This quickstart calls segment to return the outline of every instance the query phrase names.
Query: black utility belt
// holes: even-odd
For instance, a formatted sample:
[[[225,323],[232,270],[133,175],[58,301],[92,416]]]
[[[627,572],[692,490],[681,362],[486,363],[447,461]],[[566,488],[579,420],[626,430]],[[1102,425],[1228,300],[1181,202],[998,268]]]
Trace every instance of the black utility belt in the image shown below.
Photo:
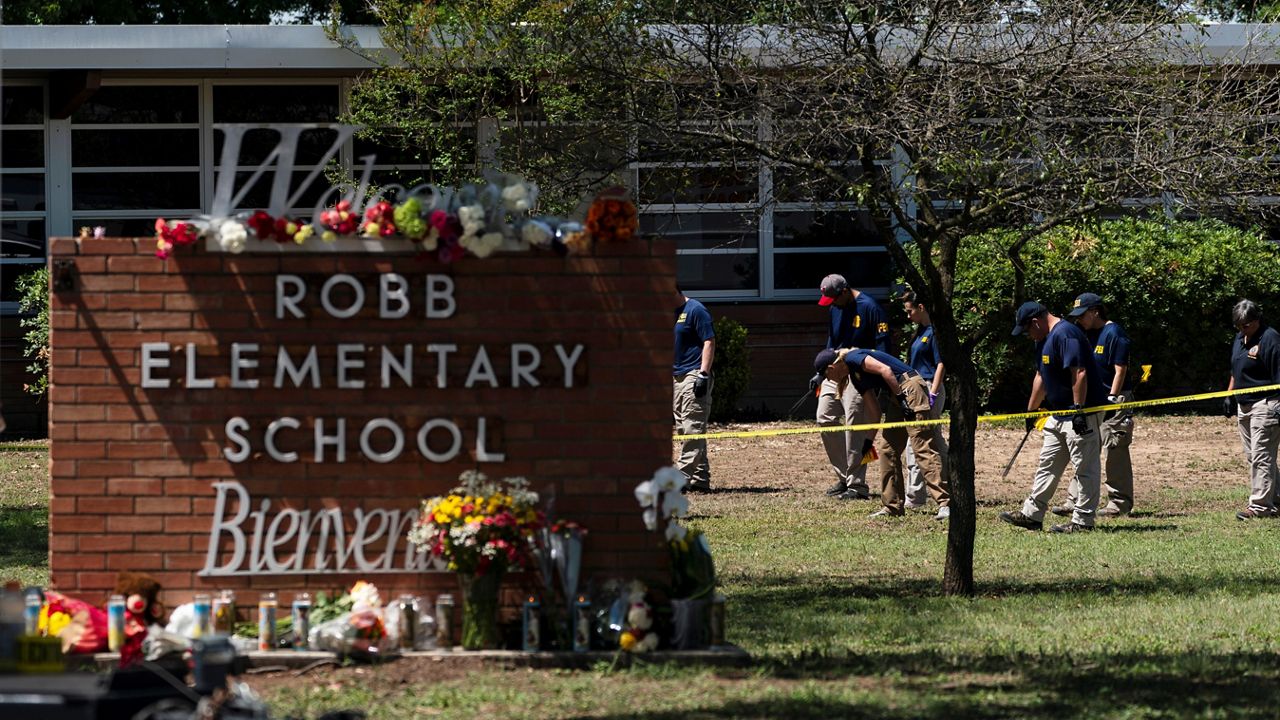
[[[899,375],[898,379],[900,383],[905,380],[915,377],[920,377],[919,372],[914,370],[909,370]]]

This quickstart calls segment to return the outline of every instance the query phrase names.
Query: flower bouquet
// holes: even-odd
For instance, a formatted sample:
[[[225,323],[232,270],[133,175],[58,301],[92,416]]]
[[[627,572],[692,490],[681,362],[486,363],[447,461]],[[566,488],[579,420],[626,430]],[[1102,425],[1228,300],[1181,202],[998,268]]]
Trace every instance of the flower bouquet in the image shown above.
[[[408,539],[421,550],[441,559],[458,575],[463,597],[462,643],[465,649],[496,647],[499,638],[497,624],[498,594],[503,574],[508,570],[528,567],[531,563],[530,540],[543,523],[542,514],[536,510],[537,494],[529,490],[527,480],[520,477],[491,481],[482,473],[467,470],[460,477],[460,484],[447,495],[424,500],[419,521],[408,533]]]
[[[321,592],[309,616],[310,632],[307,640],[309,648],[330,651],[342,656],[372,657],[386,649],[387,631],[384,623],[382,600],[375,584],[361,580],[356,582],[348,592],[330,601]]]

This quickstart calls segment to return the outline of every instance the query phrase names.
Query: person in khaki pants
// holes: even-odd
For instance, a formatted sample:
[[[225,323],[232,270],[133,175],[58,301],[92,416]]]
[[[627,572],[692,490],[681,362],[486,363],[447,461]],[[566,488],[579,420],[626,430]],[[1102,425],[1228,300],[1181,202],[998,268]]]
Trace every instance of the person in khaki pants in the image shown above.
[[[900,296],[908,320],[917,324],[917,330],[909,349],[907,364],[919,373],[928,388],[930,407],[929,419],[939,419],[946,403],[945,376],[945,367],[938,349],[933,325],[926,305],[918,299],[914,292],[908,291]],[[914,449],[908,444],[905,455],[906,474],[905,479],[905,508],[911,510],[923,509],[927,499],[925,478],[914,457]],[[941,425],[930,426],[936,436],[943,462],[943,475],[947,478],[947,460],[948,448]],[[938,501],[938,493],[934,491],[934,500]]]
[[[677,435],[705,434],[712,402],[712,371],[715,350],[714,329],[711,316],[703,304],[677,290],[678,302],[675,313],[673,377],[673,416]],[[686,490],[692,492],[706,492],[711,490],[706,440],[691,440],[682,443],[678,466],[687,478]]]
[[[1277,517],[1276,491],[1280,470],[1277,466],[1277,451],[1280,446],[1280,392],[1268,391],[1231,396],[1224,399],[1225,410],[1236,417],[1244,451],[1250,470],[1250,492],[1248,506],[1235,515],[1241,520]],[[1280,384],[1280,334],[1266,323],[1258,305],[1248,299],[1239,301],[1233,308],[1232,321],[1238,332],[1232,344],[1231,366],[1232,372],[1227,390],[1236,390]]]
[[[1094,356],[1110,405],[1133,400],[1132,376],[1128,374],[1131,342],[1121,325],[1109,319],[1101,297],[1093,293],[1082,293],[1075,300],[1067,317],[1085,331],[1093,347]],[[1104,419],[1100,426],[1101,446],[1107,456],[1103,464],[1104,486],[1109,500],[1097,513],[1099,517],[1116,517],[1131,513],[1134,502],[1133,475],[1130,451],[1134,427],[1133,413],[1127,410],[1121,410]],[[1068,517],[1073,513],[1079,483],[1074,478],[1069,485],[1066,504],[1050,509],[1056,515]]]
[[[930,407],[927,387],[916,371],[888,353],[854,347],[837,351],[828,349],[819,353],[814,360],[815,371],[843,387],[847,382],[861,395],[867,418],[878,419],[883,415],[878,394],[885,393],[883,414],[887,423],[927,418]],[[928,425],[884,430],[876,447],[880,454],[879,466],[882,508],[871,517],[900,516],[904,514],[903,500],[904,492],[902,454],[909,439],[927,482],[941,506],[937,519],[944,520],[949,517],[949,489],[943,473],[943,459],[936,435]]]

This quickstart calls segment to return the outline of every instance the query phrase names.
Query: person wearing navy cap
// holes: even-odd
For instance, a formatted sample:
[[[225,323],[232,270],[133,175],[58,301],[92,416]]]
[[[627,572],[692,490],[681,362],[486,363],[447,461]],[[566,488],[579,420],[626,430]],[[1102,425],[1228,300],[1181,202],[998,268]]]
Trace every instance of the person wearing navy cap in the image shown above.
[[[1052,532],[1068,534],[1093,530],[1100,484],[1100,412],[1048,416],[1044,425],[1042,450],[1030,493],[1019,510],[1000,513],[1001,520],[1023,528],[1038,530],[1043,527],[1043,517],[1069,459],[1074,464],[1078,485],[1071,523],[1051,527]],[[1083,330],[1051,313],[1038,302],[1027,302],[1018,308],[1013,335],[1027,334],[1036,344],[1037,367],[1028,404],[1028,412],[1037,411],[1043,403],[1049,410],[1075,410],[1104,404],[1105,393],[1088,339]],[[1027,418],[1027,430],[1034,429],[1036,418]]]
[[[677,435],[702,434],[706,432],[712,401],[713,378],[711,374],[715,352],[715,336],[712,318],[703,304],[686,296],[677,288],[674,334],[673,390],[673,415]],[[690,440],[682,442],[678,466],[687,479],[686,489],[690,492],[707,492],[711,490],[706,440]]]
[[[887,318],[877,302],[867,294],[851,288],[844,276],[833,274],[822,279],[818,304],[830,308],[827,349],[836,350],[854,347],[871,347],[887,352],[889,332]],[[866,466],[862,464],[862,458],[869,446],[870,438],[861,432],[826,432],[821,434],[827,457],[836,476],[835,482],[825,493],[843,500],[858,500],[871,498],[866,479]],[[863,419],[863,398],[848,385],[842,386],[817,373],[810,379],[809,390],[818,396],[816,423],[824,427],[856,424]]]
[[[1133,376],[1128,373],[1131,343],[1122,326],[1108,318],[1102,298],[1095,293],[1082,293],[1075,300],[1067,316],[1085,331],[1090,341],[1103,384],[1108,391],[1107,402],[1113,405],[1133,400]],[[1116,517],[1130,513],[1133,507],[1133,477],[1130,450],[1134,426],[1133,413],[1126,410],[1119,411],[1104,419],[1101,425],[1101,446],[1106,451],[1103,486],[1107,493],[1109,503],[1098,511],[1099,517]],[[1052,508],[1054,515],[1069,516],[1073,513],[1077,486],[1074,478],[1069,486],[1066,504]]]
[[[884,396],[883,418],[890,423],[929,417],[930,406],[928,389],[918,372],[888,353],[855,347],[847,349],[821,351],[814,359],[815,371],[839,385],[849,385],[862,396],[863,406],[870,418],[877,420],[881,417],[880,397]],[[911,426],[907,428],[886,428],[876,446],[880,453],[878,469],[880,475],[882,508],[873,517],[900,516],[904,514],[904,485],[902,455],[909,438],[927,483],[939,489],[938,499],[941,509],[936,519],[945,521],[949,516],[949,493],[946,479],[943,474],[943,460],[937,437],[929,426]]]
[[[1247,507],[1235,516],[1241,520],[1277,517],[1276,490],[1280,475],[1277,463],[1277,450],[1280,446],[1280,392],[1272,390],[1231,396],[1224,399],[1224,409],[1236,418],[1250,475],[1250,495]],[[1228,391],[1280,384],[1280,334],[1265,321],[1260,306],[1248,299],[1239,301],[1233,308],[1232,321],[1238,332],[1232,343],[1231,374]]]
[[[908,291],[900,296],[907,319],[917,324],[918,328],[909,349],[907,364],[919,373],[928,388],[931,420],[940,418],[946,402],[945,371],[929,312],[924,302],[914,292]],[[915,460],[913,447],[908,445],[905,452],[906,474],[905,509],[923,509],[927,498],[926,489],[932,493],[940,508],[939,514],[949,517],[949,503],[942,500],[945,494],[940,487],[930,487]],[[943,474],[946,475],[948,446],[943,436],[941,424],[929,427],[935,436],[943,461]]]

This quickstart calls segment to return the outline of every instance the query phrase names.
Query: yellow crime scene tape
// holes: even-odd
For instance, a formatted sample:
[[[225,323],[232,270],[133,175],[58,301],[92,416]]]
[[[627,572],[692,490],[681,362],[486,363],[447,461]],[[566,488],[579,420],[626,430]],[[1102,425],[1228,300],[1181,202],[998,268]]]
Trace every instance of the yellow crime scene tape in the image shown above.
[[[1151,407],[1222,398],[1238,395],[1263,392],[1280,391],[1280,384],[1265,386],[1212,392],[1103,405],[1075,410],[1046,410],[978,416],[977,423],[992,423],[1033,417],[1066,416],[1135,408]],[[950,418],[874,423],[834,426],[815,426],[799,428],[693,434],[685,435],[673,435],[673,441],[754,438],[833,432],[876,430],[950,424]],[[1144,366],[1143,383],[1149,375],[1148,366]]]

